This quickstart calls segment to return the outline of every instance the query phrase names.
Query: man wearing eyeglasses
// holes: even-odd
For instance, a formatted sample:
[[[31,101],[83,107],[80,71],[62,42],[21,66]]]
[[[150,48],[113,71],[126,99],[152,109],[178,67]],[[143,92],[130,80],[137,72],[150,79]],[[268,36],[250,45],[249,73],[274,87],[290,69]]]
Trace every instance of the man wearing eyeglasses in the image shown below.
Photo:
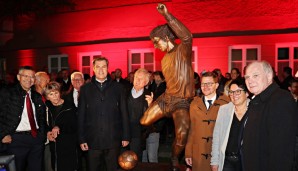
[[[245,74],[245,81],[249,91],[254,95],[251,100],[247,110],[246,119],[242,126],[243,128],[241,145],[242,145],[241,149],[242,165],[244,171],[289,171],[293,169],[294,159],[295,138],[296,132],[298,110],[294,100],[289,91],[280,89],[278,85],[273,80],[273,70],[269,63],[264,61],[260,62],[256,61],[247,66]]]
[[[78,107],[78,100],[81,86],[84,85],[84,77],[83,73],[79,72],[73,72],[71,75],[71,80],[72,90],[67,94],[63,97],[63,98],[68,100],[74,103],[75,106]]]
[[[0,138],[2,143],[7,144],[7,154],[15,154],[16,168],[19,171],[27,170],[34,171],[42,171],[42,163],[45,138],[45,107],[41,95],[31,88],[35,80],[35,72],[30,66],[20,67],[17,77],[19,83],[13,87],[1,90],[0,103],[0,125],[2,125],[2,129],[0,131]]]
[[[206,72],[202,75],[201,88],[203,95],[202,97],[195,97],[190,106],[190,122],[191,122],[188,139],[186,146],[185,153],[185,160],[188,165],[191,166],[193,171],[211,171],[210,165],[211,151],[213,131],[218,111],[220,106],[228,103],[230,100],[226,95],[222,95],[215,93],[219,85],[218,78],[216,74],[212,72]]]

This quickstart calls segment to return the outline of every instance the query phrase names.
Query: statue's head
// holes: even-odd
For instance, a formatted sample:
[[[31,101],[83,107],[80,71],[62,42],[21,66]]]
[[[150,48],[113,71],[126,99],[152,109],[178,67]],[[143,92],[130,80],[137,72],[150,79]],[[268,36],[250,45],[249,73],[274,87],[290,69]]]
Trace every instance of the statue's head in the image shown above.
[[[165,52],[166,51],[170,49],[169,47],[169,43],[174,44],[174,41],[176,37],[174,33],[171,29],[167,24],[163,25],[158,26],[151,31],[150,36],[151,39],[155,47],[156,48],[160,49],[160,50]]]

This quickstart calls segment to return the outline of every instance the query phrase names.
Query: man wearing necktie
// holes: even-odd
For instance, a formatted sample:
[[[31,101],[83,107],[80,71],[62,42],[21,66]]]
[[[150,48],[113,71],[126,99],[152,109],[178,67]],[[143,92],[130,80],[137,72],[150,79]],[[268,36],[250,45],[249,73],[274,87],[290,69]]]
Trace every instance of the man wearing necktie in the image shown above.
[[[218,78],[216,74],[212,72],[207,72],[202,75],[201,87],[203,96],[201,97],[196,96],[190,105],[190,122],[191,124],[185,151],[185,160],[188,165],[192,166],[192,171],[200,171],[198,170],[207,171],[211,171],[210,162],[213,131],[218,111],[220,106],[226,104],[231,100],[226,96],[217,94],[216,91],[219,85],[218,82]]]
[[[16,165],[17,171],[29,170],[32,171],[41,171],[45,138],[45,107],[41,95],[31,88],[35,80],[35,72],[30,66],[20,67],[17,77],[19,82],[16,86],[1,90],[0,105],[0,123],[2,126],[2,130],[0,130],[0,138],[2,143],[8,144],[7,154],[15,154]]]

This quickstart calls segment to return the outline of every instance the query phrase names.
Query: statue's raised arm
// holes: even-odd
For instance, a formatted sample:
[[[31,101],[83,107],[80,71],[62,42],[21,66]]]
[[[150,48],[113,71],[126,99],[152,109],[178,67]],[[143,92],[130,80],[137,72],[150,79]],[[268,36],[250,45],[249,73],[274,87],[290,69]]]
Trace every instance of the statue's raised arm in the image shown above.
[[[181,41],[182,45],[189,45],[186,47],[188,47],[186,52],[188,52],[185,57],[190,57],[191,59],[191,53],[192,39],[192,35],[188,28],[175,17],[170,13],[169,13],[167,8],[166,5],[159,3],[157,7],[158,12],[165,17],[169,26],[175,34]]]

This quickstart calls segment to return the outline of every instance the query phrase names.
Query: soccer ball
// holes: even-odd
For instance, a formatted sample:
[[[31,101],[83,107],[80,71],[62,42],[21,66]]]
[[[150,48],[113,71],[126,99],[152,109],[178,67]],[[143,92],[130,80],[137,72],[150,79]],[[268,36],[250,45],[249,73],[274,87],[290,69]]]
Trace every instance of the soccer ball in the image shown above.
[[[126,151],[122,153],[118,158],[118,162],[122,169],[127,170],[133,169],[136,165],[138,160],[138,158],[135,152],[131,151]]]

